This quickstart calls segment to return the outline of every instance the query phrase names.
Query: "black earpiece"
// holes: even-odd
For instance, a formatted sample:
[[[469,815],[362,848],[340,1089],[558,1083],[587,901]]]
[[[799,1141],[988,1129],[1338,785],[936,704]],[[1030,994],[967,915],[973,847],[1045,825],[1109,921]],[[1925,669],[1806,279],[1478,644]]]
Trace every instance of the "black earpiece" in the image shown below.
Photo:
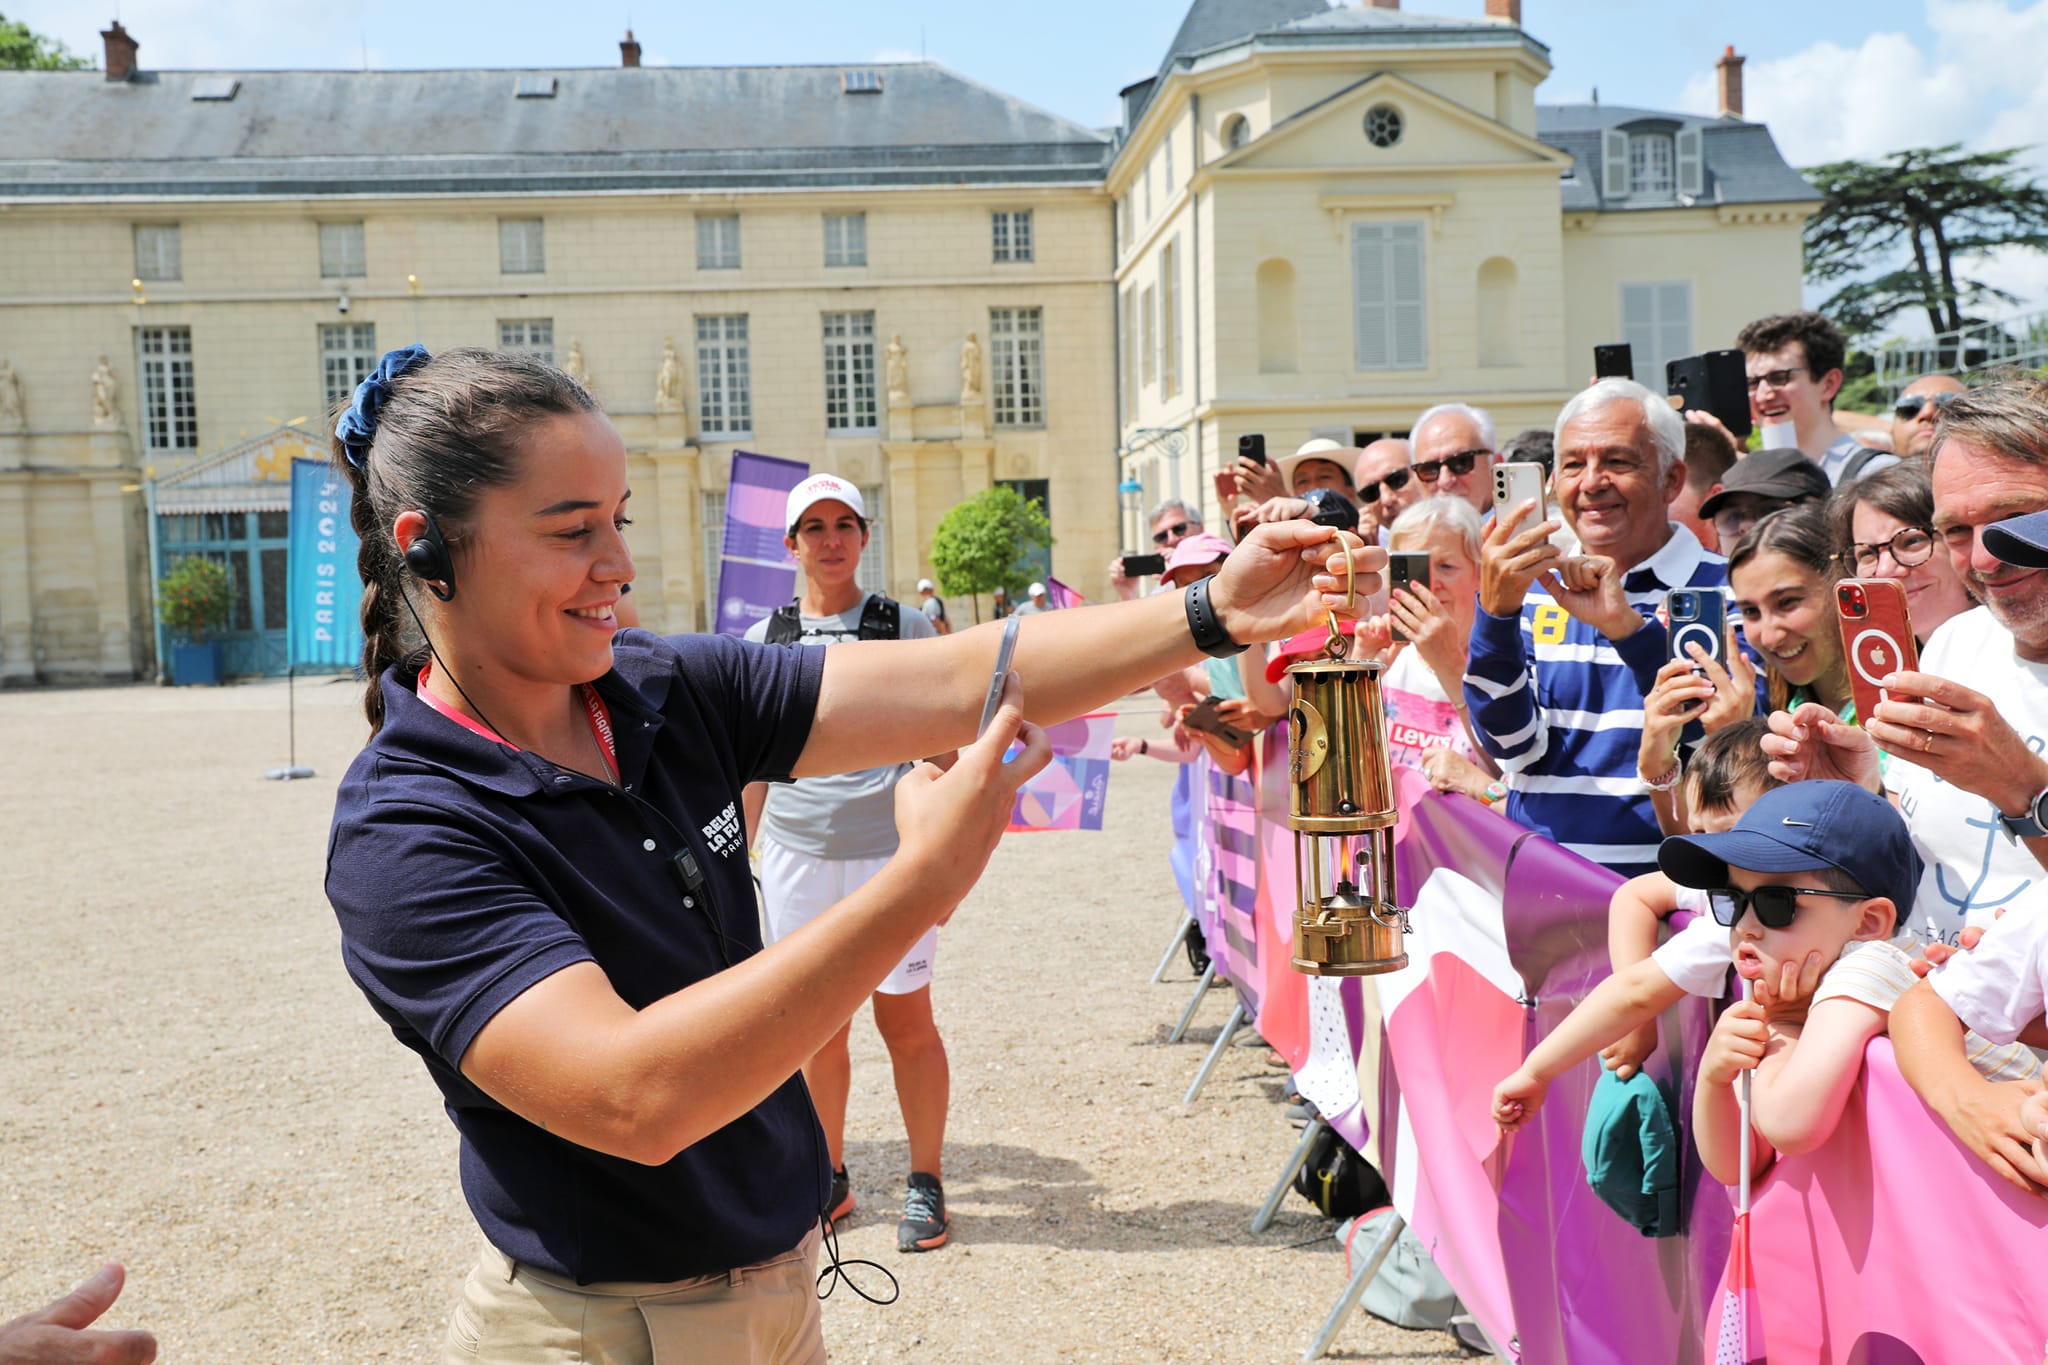
[[[427,525],[407,547],[403,555],[407,568],[423,581],[436,598],[444,602],[452,600],[456,590],[456,578],[448,548],[436,522],[430,514],[420,511]]]

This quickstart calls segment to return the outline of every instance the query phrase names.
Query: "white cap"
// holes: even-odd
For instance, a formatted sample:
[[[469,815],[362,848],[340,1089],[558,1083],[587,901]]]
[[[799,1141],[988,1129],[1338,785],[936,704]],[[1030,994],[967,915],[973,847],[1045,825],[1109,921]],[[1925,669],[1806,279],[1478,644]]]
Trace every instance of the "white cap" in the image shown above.
[[[842,502],[859,517],[866,519],[865,507],[858,488],[849,482],[829,474],[814,474],[797,485],[788,495],[784,525],[785,529],[795,527],[807,510],[816,503],[829,500]]]
[[[1029,596],[1036,596],[1045,595],[1046,591],[1045,584],[1034,581],[1028,585],[1027,592]]]
[[[922,592],[927,591],[935,591],[935,585],[932,580],[927,578],[919,580],[917,587],[918,591]]]

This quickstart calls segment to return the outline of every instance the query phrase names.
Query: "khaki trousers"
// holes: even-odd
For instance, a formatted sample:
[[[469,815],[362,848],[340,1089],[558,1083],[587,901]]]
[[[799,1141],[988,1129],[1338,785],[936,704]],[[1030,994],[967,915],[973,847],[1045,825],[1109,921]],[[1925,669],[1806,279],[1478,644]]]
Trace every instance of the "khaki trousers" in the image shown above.
[[[815,1282],[820,1233],[815,1227],[797,1248],[759,1264],[687,1280],[664,1283],[619,1282],[583,1285],[516,1263],[488,1243],[467,1279],[447,1330],[442,1359],[449,1365],[486,1361],[500,1365],[820,1365],[826,1361]]]

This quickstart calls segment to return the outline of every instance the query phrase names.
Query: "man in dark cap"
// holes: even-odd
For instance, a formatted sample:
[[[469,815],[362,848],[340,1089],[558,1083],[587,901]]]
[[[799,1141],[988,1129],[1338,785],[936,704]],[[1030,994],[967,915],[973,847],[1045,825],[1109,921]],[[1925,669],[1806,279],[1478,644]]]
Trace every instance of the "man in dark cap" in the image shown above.
[[[1772,511],[1810,501],[1825,501],[1832,491],[1826,473],[1798,449],[1784,448],[1756,452],[1740,459],[1722,477],[1720,490],[1699,504],[1699,515],[1713,526],[1724,554],[1754,523]]]

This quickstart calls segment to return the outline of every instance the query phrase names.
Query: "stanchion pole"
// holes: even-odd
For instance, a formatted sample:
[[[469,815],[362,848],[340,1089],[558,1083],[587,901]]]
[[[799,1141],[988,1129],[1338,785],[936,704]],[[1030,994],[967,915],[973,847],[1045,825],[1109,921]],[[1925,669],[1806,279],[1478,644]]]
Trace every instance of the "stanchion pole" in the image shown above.
[[[1213,983],[1216,973],[1216,967],[1213,959],[1198,981],[1193,995],[1166,1041],[1170,1043],[1176,1043],[1182,1040],[1199,1005]]]
[[[1311,1149],[1327,1123],[1319,1113],[1312,1117],[1304,1128],[1301,1138],[1264,1203],[1252,1221],[1250,1228],[1253,1233],[1261,1233],[1270,1226],[1286,1193],[1292,1186],[1295,1177],[1305,1163]]]
[[[311,768],[298,765],[296,761],[295,690],[295,663],[288,665],[288,765],[281,768],[273,768],[266,771],[265,780],[288,781],[312,778],[315,774]]]
[[[1405,1227],[1405,1220],[1397,1213],[1389,1218],[1367,1259],[1357,1264],[1347,1285],[1302,1356],[1303,1361],[1320,1359],[1327,1351],[1335,1336],[1356,1307],[1365,1289],[1377,1274]]]
[[[1187,929],[1196,922],[1192,913],[1184,913],[1177,926],[1155,971],[1151,976],[1149,984],[1156,984],[1160,983],[1176,952],[1182,945]]]
[[[1198,1096],[1225,1049],[1229,1047],[1238,1030],[1243,1026],[1246,1016],[1244,1005],[1240,1001],[1234,1008],[1197,1073],[1183,1099],[1183,1105],[1191,1105]]]

